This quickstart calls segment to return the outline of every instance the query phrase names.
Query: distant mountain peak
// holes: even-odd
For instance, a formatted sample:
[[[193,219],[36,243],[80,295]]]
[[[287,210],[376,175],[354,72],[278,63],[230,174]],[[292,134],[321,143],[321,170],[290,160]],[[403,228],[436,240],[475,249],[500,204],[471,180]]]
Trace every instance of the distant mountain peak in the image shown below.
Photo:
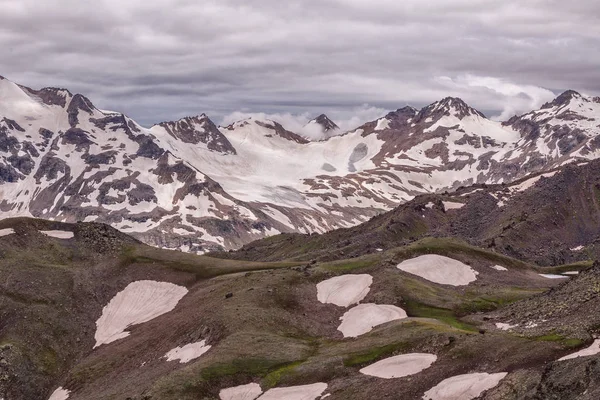
[[[470,106],[463,100],[457,97],[447,97],[438,102],[440,107],[447,108],[450,112],[454,112],[455,115],[462,119],[463,116],[474,115],[485,117],[482,113]]]
[[[437,120],[444,116],[453,116],[461,120],[466,117],[471,116],[477,116],[485,119],[485,115],[479,111],[471,107],[461,99],[457,97],[447,97],[423,108],[418,114],[417,119],[420,121],[430,119]]]
[[[327,132],[340,129],[338,125],[333,122],[327,115],[323,114],[322,114],[311,120],[308,124],[312,123],[317,124],[321,126],[324,132]]]
[[[186,143],[193,144],[197,144],[202,143],[206,144],[209,150],[225,154],[236,154],[236,150],[229,141],[220,131],[218,128],[205,113],[195,116],[187,116],[175,121],[161,122],[158,126],[162,127],[168,134]]]
[[[572,100],[577,99],[582,99],[583,97],[579,92],[572,90],[567,90],[558,96],[552,101],[544,104],[540,109],[546,109],[554,107],[558,107],[568,105]]]
[[[418,110],[415,108],[411,106],[406,106],[390,112],[385,116],[386,119],[393,120],[400,118],[406,119],[408,118],[412,118],[418,114]]]

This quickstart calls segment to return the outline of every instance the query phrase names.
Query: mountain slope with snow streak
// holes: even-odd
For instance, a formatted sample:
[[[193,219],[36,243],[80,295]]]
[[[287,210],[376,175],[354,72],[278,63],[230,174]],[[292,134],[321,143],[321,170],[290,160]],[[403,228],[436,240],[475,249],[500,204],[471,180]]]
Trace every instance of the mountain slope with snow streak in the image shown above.
[[[513,181],[529,174],[577,160],[597,158],[600,143],[597,120],[600,116],[600,100],[568,91],[541,109],[503,123],[493,122],[458,98],[446,98],[419,110],[407,106],[349,132],[313,143],[273,121],[250,118],[219,128],[204,114],[145,128],[121,113],[98,110],[88,98],[64,89],[48,88],[34,90],[1,78],[0,83],[0,210],[2,217],[31,216],[66,222],[91,221],[107,223],[152,245],[200,253],[220,248],[231,249],[260,238],[284,232],[317,233],[357,225],[422,193],[438,193],[477,183],[495,184]],[[328,132],[337,131],[334,123],[323,115],[313,121]]]

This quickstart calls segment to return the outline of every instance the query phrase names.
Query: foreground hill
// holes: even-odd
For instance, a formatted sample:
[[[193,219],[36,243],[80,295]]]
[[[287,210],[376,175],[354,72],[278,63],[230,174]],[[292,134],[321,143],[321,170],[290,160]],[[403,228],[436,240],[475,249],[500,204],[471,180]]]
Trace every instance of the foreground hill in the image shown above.
[[[588,160],[598,157],[598,124],[600,100],[569,91],[537,110],[502,123],[491,121],[456,97],[443,99],[419,110],[407,106],[349,132],[314,143],[275,122],[251,119],[218,128],[205,114],[144,128],[122,113],[97,109],[90,99],[64,89],[48,88],[33,90],[0,77],[0,211],[3,216],[30,216],[66,222],[104,222],[151,245],[199,253],[217,249],[235,249],[254,240],[282,232],[321,233],[334,229],[355,226],[420,194],[440,193],[466,185],[509,183],[538,171],[549,170],[575,160]],[[335,132],[334,124],[323,115],[315,122]]]
[[[254,243],[238,252],[214,254],[219,258],[152,248],[102,223],[72,224],[24,218],[0,221],[0,293],[0,397],[7,399],[180,399],[259,400],[404,398],[442,400],[451,398],[480,399],[595,399],[600,393],[594,379],[599,347],[595,341],[599,322],[588,313],[596,308],[599,267],[595,260],[595,188],[600,162],[595,161],[506,186],[462,188],[455,194],[421,196],[356,228],[344,229],[322,235],[282,235]]]

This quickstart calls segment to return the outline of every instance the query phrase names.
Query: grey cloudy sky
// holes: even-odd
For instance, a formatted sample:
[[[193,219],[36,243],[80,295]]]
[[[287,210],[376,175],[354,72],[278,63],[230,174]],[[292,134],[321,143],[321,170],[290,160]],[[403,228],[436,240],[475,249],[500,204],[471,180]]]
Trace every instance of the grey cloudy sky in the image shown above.
[[[323,111],[347,126],[377,117],[386,111],[410,104],[421,106],[449,95],[458,96],[487,114],[503,118],[538,106],[566,88],[600,95],[600,3],[596,0],[563,1],[553,0],[301,0],[198,0],[99,0],[92,2],[77,0],[0,0],[0,75],[30,87],[59,86],[87,95],[98,107],[125,112],[144,125],[205,112],[217,122],[226,122],[249,113],[260,112],[300,121]]]

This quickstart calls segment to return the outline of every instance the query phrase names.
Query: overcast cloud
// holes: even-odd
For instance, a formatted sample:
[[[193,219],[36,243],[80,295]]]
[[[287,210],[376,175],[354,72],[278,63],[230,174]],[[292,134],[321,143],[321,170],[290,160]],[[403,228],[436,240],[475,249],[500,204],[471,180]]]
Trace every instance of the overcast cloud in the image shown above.
[[[300,124],[323,111],[344,127],[383,115],[386,111],[410,104],[418,107],[447,96],[458,96],[488,115],[503,118],[535,108],[562,90],[569,89],[600,95],[600,2],[593,0],[570,2],[554,0],[402,0],[251,0],[152,0],[100,0],[92,2],[77,0],[0,0],[0,75],[30,87],[59,86],[87,95],[98,107],[123,111],[144,125],[205,112],[218,123],[240,116],[261,112]]]

